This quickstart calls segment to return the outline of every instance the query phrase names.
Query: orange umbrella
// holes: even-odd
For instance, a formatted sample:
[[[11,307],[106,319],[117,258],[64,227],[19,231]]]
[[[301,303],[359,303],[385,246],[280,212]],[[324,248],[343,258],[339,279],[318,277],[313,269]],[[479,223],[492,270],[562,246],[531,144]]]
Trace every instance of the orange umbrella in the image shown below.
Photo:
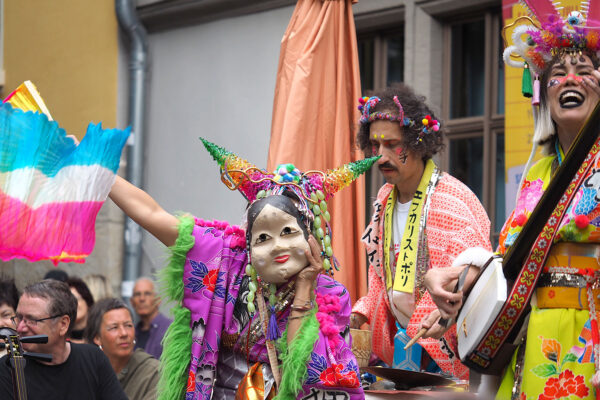
[[[268,165],[271,171],[280,163],[293,163],[301,170],[317,169],[322,170],[331,169],[351,161],[363,158],[354,142],[355,130],[359,116],[356,106],[360,93],[360,83],[357,46],[353,14],[351,7],[356,0],[299,0],[282,40],[275,94]],[[353,300],[366,293],[366,269],[365,254],[360,238],[365,225],[364,204],[364,179],[358,179],[356,183],[338,194],[330,203],[332,219],[333,249],[341,265],[341,270],[335,274],[336,279],[347,287]]]

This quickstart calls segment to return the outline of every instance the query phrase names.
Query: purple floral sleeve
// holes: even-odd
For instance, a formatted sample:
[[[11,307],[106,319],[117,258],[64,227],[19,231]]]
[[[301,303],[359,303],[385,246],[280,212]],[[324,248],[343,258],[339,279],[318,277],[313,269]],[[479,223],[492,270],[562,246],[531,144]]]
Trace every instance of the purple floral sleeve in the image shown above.
[[[230,331],[237,329],[235,320],[232,316],[234,304],[239,290],[239,278],[244,270],[246,262],[246,256],[244,235],[241,229],[215,223],[210,226],[201,226],[202,220],[198,220],[193,232],[195,243],[193,248],[188,253],[183,275],[184,291],[183,306],[191,311],[192,344],[188,386],[185,399],[207,399],[211,397],[213,383],[216,372],[221,333],[225,327]]]

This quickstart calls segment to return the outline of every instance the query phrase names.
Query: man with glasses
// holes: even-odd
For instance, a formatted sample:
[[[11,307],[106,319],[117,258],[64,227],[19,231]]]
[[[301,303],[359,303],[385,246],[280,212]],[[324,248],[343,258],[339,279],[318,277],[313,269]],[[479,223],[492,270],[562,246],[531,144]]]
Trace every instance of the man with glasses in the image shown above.
[[[28,359],[24,370],[28,399],[57,399],[127,399],[124,394],[108,360],[102,351],[92,345],[71,343],[66,340],[76,318],[77,301],[65,283],[53,280],[45,280],[25,287],[17,307],[16,314],[12,319],[20,338],[35,335],[48,335],[48,343],[33,343],[23,344],[23,349],[28,352],[51,354],[52,360],[48,362]],[[13,385],[9,363],[4,357],[0,362],[0,391],[3,399],[13,399]]]
[[[135,329],[136,339],[136,348],[141,348],[159,360],[162,351],[162,346],[161,342],[164,335],[172,321],[158,311],[161,300],[156,293],[154,284],[151,279],[143,277],[138,279],[134,285],[133,294],[130,301],[139,319]]]

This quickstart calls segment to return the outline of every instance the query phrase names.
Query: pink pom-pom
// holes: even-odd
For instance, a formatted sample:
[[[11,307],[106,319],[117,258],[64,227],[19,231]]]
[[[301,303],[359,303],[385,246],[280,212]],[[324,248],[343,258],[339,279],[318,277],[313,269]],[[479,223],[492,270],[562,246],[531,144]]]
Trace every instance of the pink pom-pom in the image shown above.
[[[583,229],[587,228],[590,222],[589,218],[585,215],[581,214],[575,217],[575,225],[576,225],[578,229]]]
[[[242,249],[246,247],[246,243],[244,238],[243,237],[235,236],[231,241],[231,247],[233,248],[237,248]]]
[[[325,294],[325,295],[317,293],[316,300],[318,307],[318,312],[316,313],[316,317],[319,322],[321,332],[328,338],[328,342],[331,349],[334,350],[340,342],[339,334],[340,330],[336,323],[333,314],[339,313],[341,307],[338,296]]]

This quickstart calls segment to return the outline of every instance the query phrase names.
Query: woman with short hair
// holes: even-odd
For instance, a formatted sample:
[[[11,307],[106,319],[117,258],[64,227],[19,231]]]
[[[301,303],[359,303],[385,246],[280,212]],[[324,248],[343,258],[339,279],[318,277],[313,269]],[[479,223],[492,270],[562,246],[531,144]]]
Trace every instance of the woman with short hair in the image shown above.
[[[135,342],[135,332],[132,314],[123,301],[115,298],[107,298],[99,301],[92,306],[89,314],[87,327],[84,336],[87,341],[100,347],[108,358],[126,395],[132,400],[156,399],[156,388],[159,378],[158,368],[159,362],[141,349],[134,350]]]

